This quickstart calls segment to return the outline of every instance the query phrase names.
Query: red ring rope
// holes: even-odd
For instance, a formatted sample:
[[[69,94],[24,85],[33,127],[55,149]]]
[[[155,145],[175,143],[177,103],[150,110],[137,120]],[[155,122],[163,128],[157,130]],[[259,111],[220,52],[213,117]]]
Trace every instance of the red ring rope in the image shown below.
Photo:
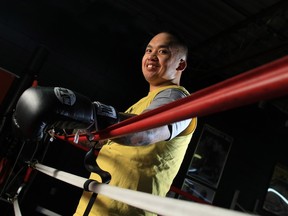
[[[187,97],[142,114],[131,118],[109,127],[104,130],[96,132],[94,135],[94,140],[102,140],[122,136],[130,133],[137,132],[165,125],[174,122],[190,118],[203,116],[219,112],[260,101],[278,97],[288,94],[288,56],[285,57],[261,66],[251,70],[199,91]],[[58,138],[73,142],[74,136],[65,137],[63,136],[58,136]],[[79,137],[79,141],[85,141],[88,139],[83,135]]]

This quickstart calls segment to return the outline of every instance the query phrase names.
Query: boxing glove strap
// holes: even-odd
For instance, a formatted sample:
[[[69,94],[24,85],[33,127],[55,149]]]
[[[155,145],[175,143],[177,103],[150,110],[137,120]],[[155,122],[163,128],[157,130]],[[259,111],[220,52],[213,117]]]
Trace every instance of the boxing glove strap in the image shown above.
[[[98,101],[95,101],[91,104],[93,104],[94,110],[95,116],[94,114],[94,119],[96,130],[97,131],[105,128],[111,125],[119,122],[119,118],[118,113],[114,107],[109,105],[106,105]]]
[[[104,116],[117,120],[118,118],[118,116],[116,111],[113,106],[103,104],[98,101],[94,101],[93,104],[95,104],[97,108],[96,110],[96,114],[99,115]]]

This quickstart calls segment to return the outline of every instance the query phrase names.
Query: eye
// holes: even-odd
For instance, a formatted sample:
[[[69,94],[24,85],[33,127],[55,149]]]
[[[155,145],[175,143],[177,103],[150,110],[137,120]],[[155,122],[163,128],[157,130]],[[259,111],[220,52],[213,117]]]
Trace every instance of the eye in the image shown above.
[[[158,52],[161,54],[168,54],[170,52],[166,49],[160,49]]]
[[[151,53],[152,51],[152,49],[150,48],[146,48],[145,53]]]

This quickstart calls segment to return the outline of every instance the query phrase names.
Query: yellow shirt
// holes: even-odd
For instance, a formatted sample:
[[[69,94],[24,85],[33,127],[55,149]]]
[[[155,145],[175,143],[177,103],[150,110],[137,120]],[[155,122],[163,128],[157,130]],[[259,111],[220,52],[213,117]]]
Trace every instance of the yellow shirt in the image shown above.
[[[197,119],[193,118],[189,126],[180,134],[174,138],[168,141],[163,141],[153,144],[145,146],[124,146],[111,141],[101,149],[97,159],[98,165],[104,170],[109,172],[112,177],[109,185],[145,192],[156,195],[165,196],[169,190],[173,180],[178,172],[187,148],[197,124]],[[91,210],[89,215],[102,216],[122,215],[126,216],[151,215],[156,215],[137,208],[132,207],[124,203],[116,201],[102,195],[98,194],[95,202]],[[147,108],[157,94],[161,91],[168,88],[176,88],[180,89],[186,93],[188,93],[183,87],[177,86],[166,86],[153,91],[133,105],[126,111],[127,113],[140,114]],[[75,215],[83,215],[92,193],[84,191],[76,211]],[[101,182],[99,175],[92,173],[89,178]]]

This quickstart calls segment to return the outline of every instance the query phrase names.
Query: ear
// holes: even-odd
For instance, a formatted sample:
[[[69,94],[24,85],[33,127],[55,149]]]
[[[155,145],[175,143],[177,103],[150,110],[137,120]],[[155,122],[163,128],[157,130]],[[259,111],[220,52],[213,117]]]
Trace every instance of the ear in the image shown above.
[[[181,71],[185,70],[185,69],[187,66],[187,62],[185,60],[181,59],[180,60],[178,67],[175,69],[179,71],[180,70]]]

